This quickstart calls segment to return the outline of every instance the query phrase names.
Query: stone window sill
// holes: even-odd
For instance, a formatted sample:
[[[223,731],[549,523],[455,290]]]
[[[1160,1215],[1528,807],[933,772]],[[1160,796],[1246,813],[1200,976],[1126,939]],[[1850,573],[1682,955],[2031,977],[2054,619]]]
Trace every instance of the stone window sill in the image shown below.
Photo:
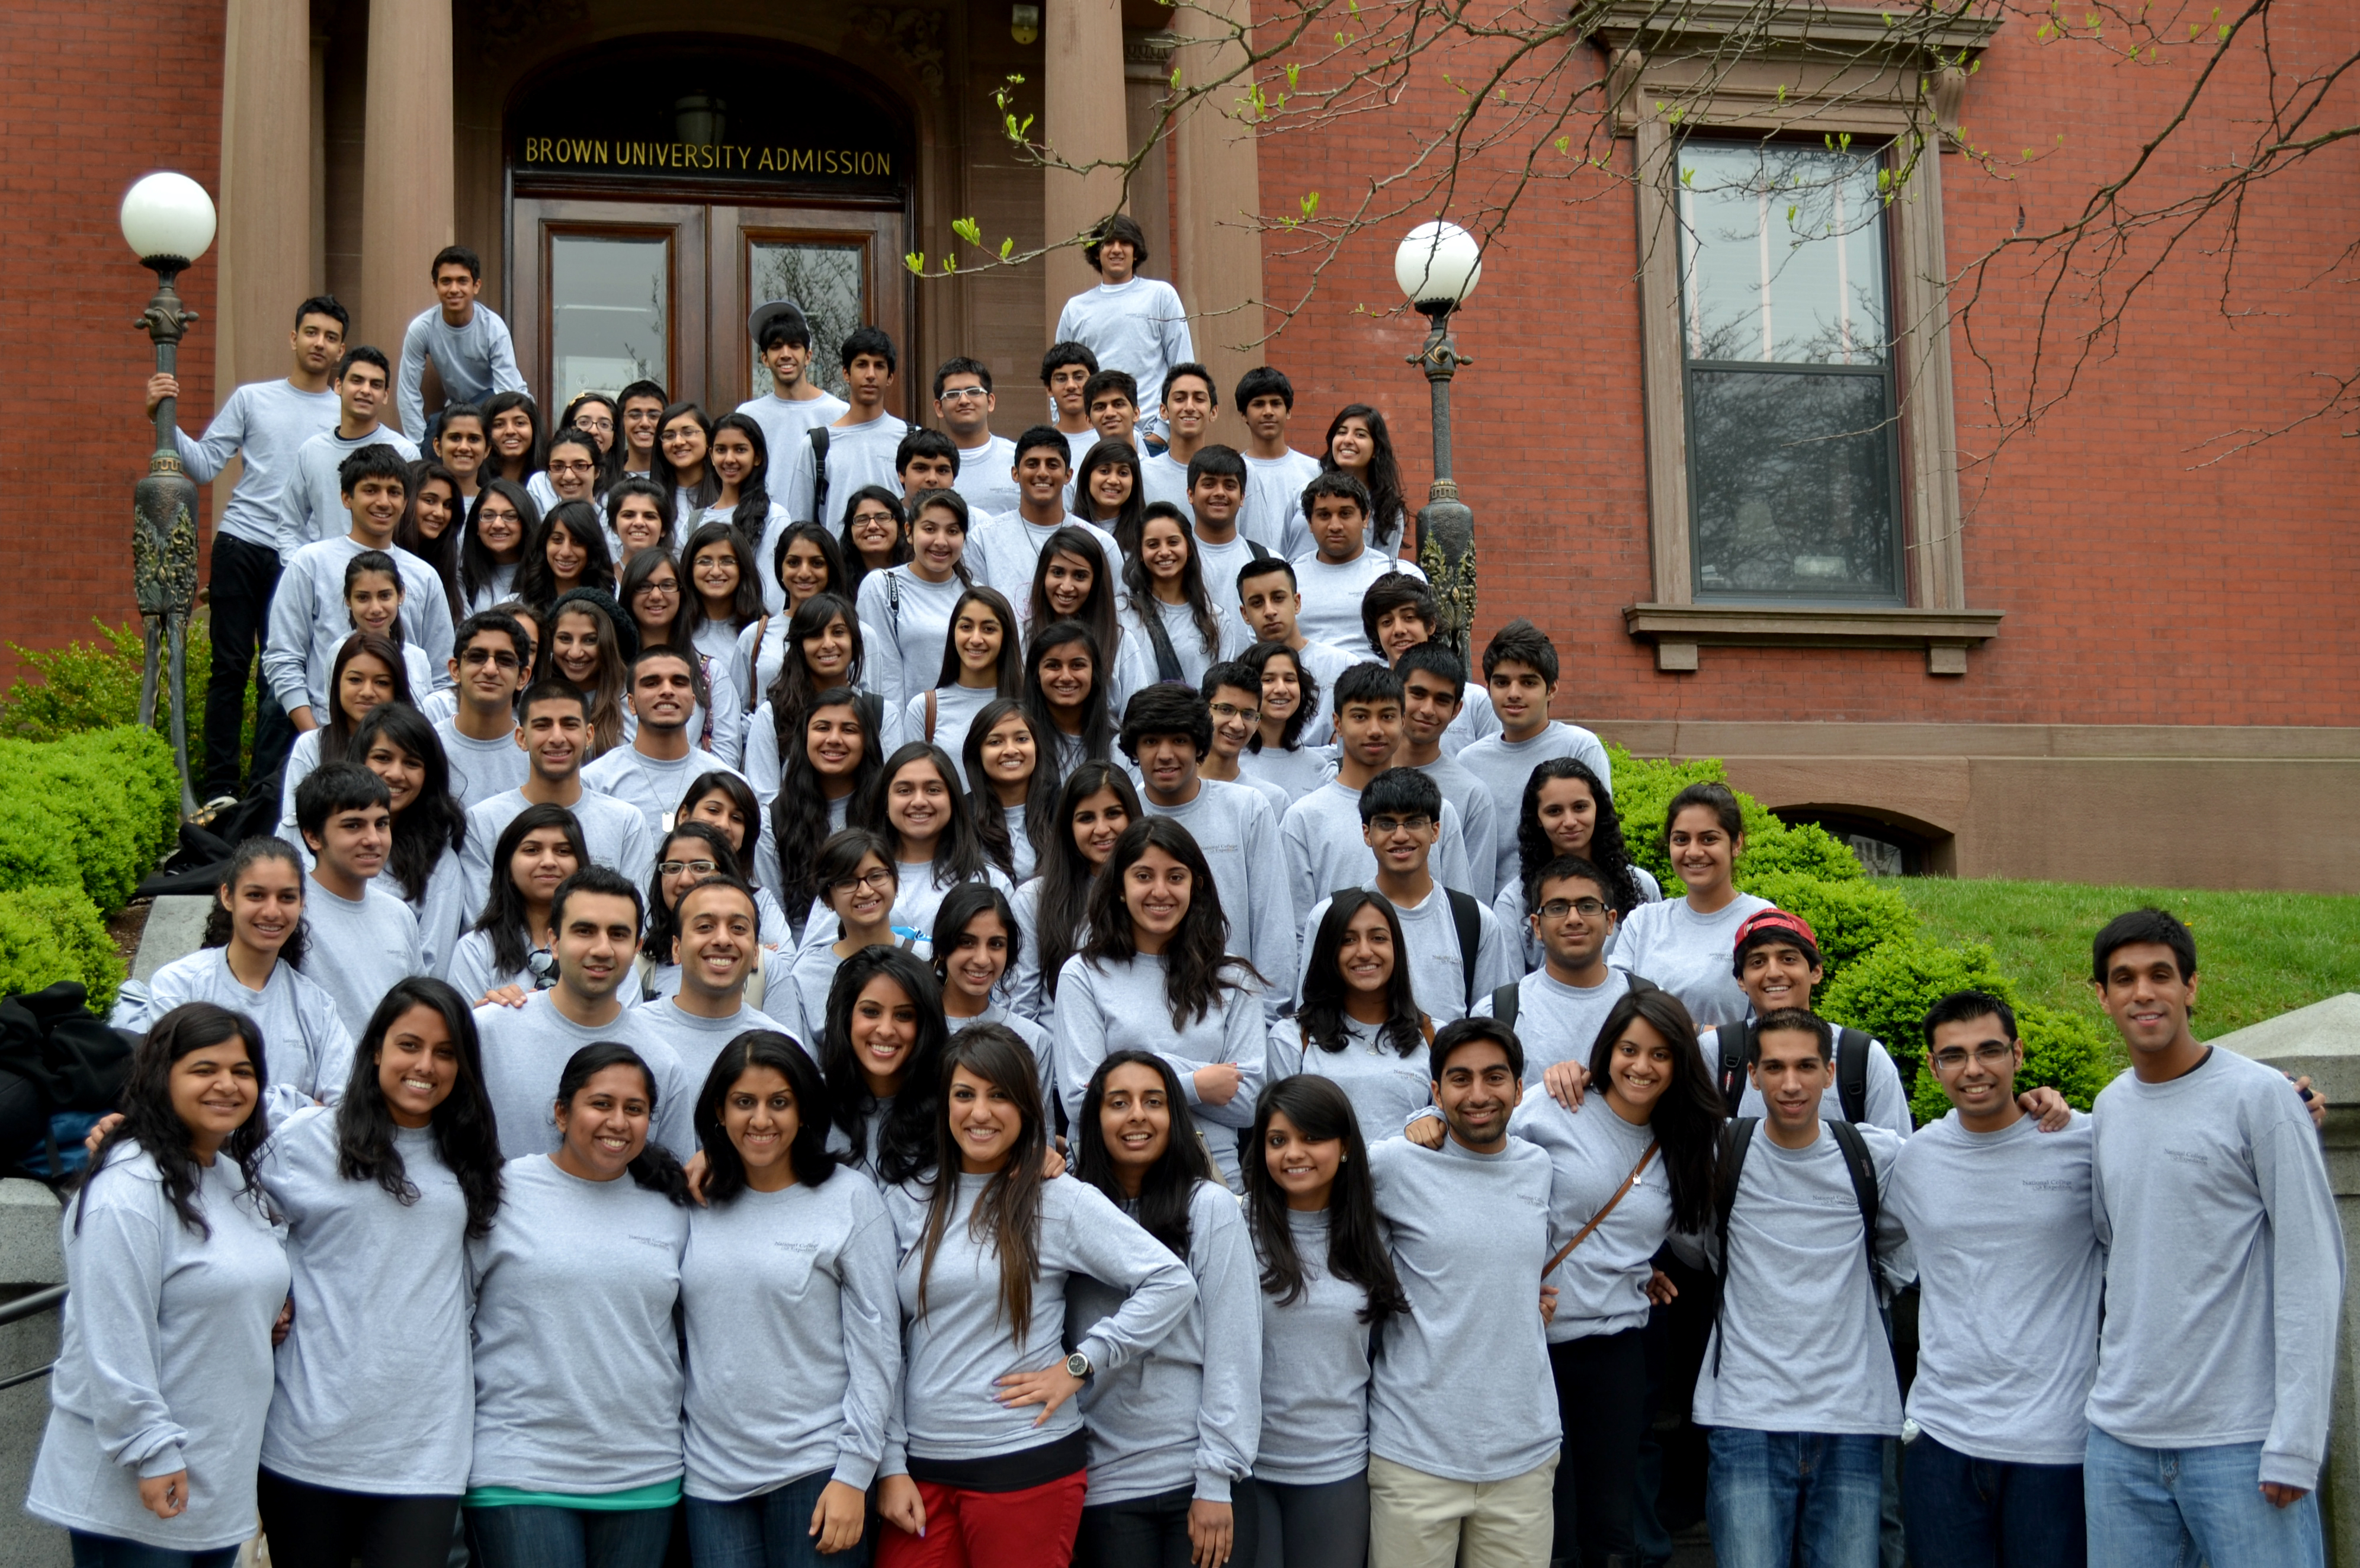
[[[1655,644],[1658,670],[1687,673],[1698,670],[1701,646],[1764,646],[1925,648],[1929,676],[1964,676],[1967,651],[1996,635],[2004,611],[1743,604],[1637,604],[1623,609],[1626,629],[1633,637]]]

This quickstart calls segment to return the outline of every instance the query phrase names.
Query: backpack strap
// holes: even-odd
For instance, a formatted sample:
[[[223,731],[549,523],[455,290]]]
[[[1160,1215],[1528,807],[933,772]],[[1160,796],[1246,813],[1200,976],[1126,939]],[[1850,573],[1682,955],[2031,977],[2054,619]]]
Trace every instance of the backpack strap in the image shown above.
[[[1848,1125],[1866,1120],[1866,1076],[1870,1048],[1869,1037],[1856,1029],[1847,1027],[1839,1029],[1835,1043],[1836,1077],[1842,1119]]]
[[[1251,561],[1260,561],[1272,559],[1272,553],[1263,545],[1249,537],[1244,539],[1249,548]]]
[[[938,701],[936,690],[929,689],[924,694],[924,735],[929,745],[933,744],[935,736],[938,713]]]
[[[825,424],[810,428],[807,436],[814,457],[814,521],[824,521],[826,515],[829,478],[826,463],[830,443],[829,430]]]
[[[1721,1024],[1716,1031],[1720,1061],[1720,1084],[1725,1111],[1733,1115],[1747,1084],[1747,1070],[1758,1057],[1758,1036],[1751,1020],[1736,1025]]]
[[[884,572],[891,626],[897,637],[899,626],[899,609],[901,601],[900,580],[889,566]]]
[[[758,619],[752,642],[747,680],[748,689],[746,696],[745,712],[749,714],[759,705],[760,692],[759,679],[759,665],[762,643],[767,632],[767,624],[770,617],[767,612]]]
[[[1521,987],[1516,982],[1495,987],[1491,997],[1494,1018],[1505,1027],[1513,1029],[1520,1007]]]
[[[1723,1124],[1721,1135],[1716,1198],[1716,1252],[1714,1278],[1716,1287],[1713,1321],[1714,1376],[1719,1376],[1721,1355],[1720,1328],[1726,1294],[1729,1225],[1748,1150],[1760,1119],[1737,1116]]]
[[[1635,973],[1625,971],[1627,994],[1634,995],[1654,992],[1662,989],[1655,982]]]
[[[1882,1305],[1882,1293],[1877,1272],[1878,1259],[1877,1235],[1881,1199],[1874,1160],[1857,1127],[1849,1119],[1825,1123],[1828,1131],[1833,1135],[1844,1159],[1863,1227],[1872,1290]]]
[[[1455,888],[1446,888],[1460,953],[1463,985],[1463,1007],[1470,1013],[1476,998],[1476,978],[1480,931],[1480,909],[1473,896]]]

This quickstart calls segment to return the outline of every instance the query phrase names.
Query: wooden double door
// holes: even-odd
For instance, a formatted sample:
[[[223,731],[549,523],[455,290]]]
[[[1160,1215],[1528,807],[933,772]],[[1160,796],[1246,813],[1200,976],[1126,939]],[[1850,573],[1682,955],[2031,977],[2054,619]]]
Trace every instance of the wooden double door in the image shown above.
[[[903,216],[899,211],[830,207],[677,202],[519,195],[513,201],[512,324],[523,373],[545,395],[552,418],[584,390],[613,393],[635,379],[655,379],[676,399],[697,400],[716,416],[770,386],[746,330],[750,309],[768,299],[791,297],[803,306],[813,331],[812,378],[833,393],[844,392],[836,346],[858,325],[880,325],[909,353],[908,290],[902,286]],[[888,407],[906,417],[898,382]]]

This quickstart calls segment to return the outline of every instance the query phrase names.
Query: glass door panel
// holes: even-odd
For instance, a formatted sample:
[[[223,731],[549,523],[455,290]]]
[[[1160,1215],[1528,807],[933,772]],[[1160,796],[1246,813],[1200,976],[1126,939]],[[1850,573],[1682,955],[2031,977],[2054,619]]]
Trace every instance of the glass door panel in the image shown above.
[[[803,242],[757,237],[748,241],[749,309],[772,299],[792,299],[802,306],[812,332],[812,355],[806,377],[837,397],[846,393],[839,350],[843,340],[866,321],[865,245],[860,243]],[[750,367],[748,396],[759,397],[771,391],[770,374],[757,359]]]
[[[909,282],[902,266],[902,214],[892,209],[729,206],[710,207],[711,351],[715,381],[732,401],[769,393],[771,382],[745,331],[752,308],[771,299],[794,299],[803,309],[813,329],[812,382],[838,396],[845,392],[838,349],[844,338],[859,325],[876,325],[890,334],[902,358],[902,374],[887,394],[887,410],[908,417],[915,346],[909,333]]]
[[[583,391],[614,394],[625,385],[642,379],[669,382],[672,259],[669,238],[592,234],[553,234],[550,240],[551,400],[552,411],[561,410]]]

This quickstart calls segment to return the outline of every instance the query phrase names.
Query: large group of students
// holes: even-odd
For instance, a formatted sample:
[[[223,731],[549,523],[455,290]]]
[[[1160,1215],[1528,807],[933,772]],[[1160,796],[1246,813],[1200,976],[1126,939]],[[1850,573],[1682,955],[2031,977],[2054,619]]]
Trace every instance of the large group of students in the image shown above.
[[[803,313],[775,300],[748,324],[775,390],[718,418],[644,381],[543,417],[456,246],[394,368],[325,297],[298,308],[288,380],[240,387],[183,456],[198,479],[245,459],[213,546],[214,696],[262,673],[254,779],[279,780],[279,830],[237,845],[200,949],[126,989],[115,1021],[143,1038],[63,1226],[71,1295],[29,1503],[92,1568],[221,1568],[260,1529],[279,1568],[658,1568],[867,1563],[889,1568],[1633,1568],[1668,1555],[1659,1502],[1692,1462],[1725,1568],[2315,1563],[2344,1255],[2307,1087],[2194,1038],[2195,942],[2169,913],[2135,910],[2095,935],[2091,979],[2133,1063],[2084,1114],[2032,1087],[2008,1004],[1960,992],[1926,1018],[1925,1064],[1953,1109],[1919,1129],[1886,1046],[1817,1015],[1818,934],[1733,882],[1744,823],[1725,786],[1689,786],[1666,813],[1666,889],[1632,856],[1597,737],[1551,714],[1564,671],[1546,633],[1513,620],[1466,668],[1406,548],[1407,512],[1382,414],[1347,406],[1317,458],[1290,450],[1293,387],[1266,367],[1229,389],[1245,447],[1212,442],[1220,398],[1129,219],[1109,220],[1042,368],[1047,419],[996,437],[991,374],[961,357],[934,374],[934,430],[884,413],[898,351],[873,327],[842,342],[845,399],[817,388]],[[207,793],[238,797],[237,703],[208,703]],[[450,396],[421,447],[376,423],[388,397],[417,432],[428,360]]]

